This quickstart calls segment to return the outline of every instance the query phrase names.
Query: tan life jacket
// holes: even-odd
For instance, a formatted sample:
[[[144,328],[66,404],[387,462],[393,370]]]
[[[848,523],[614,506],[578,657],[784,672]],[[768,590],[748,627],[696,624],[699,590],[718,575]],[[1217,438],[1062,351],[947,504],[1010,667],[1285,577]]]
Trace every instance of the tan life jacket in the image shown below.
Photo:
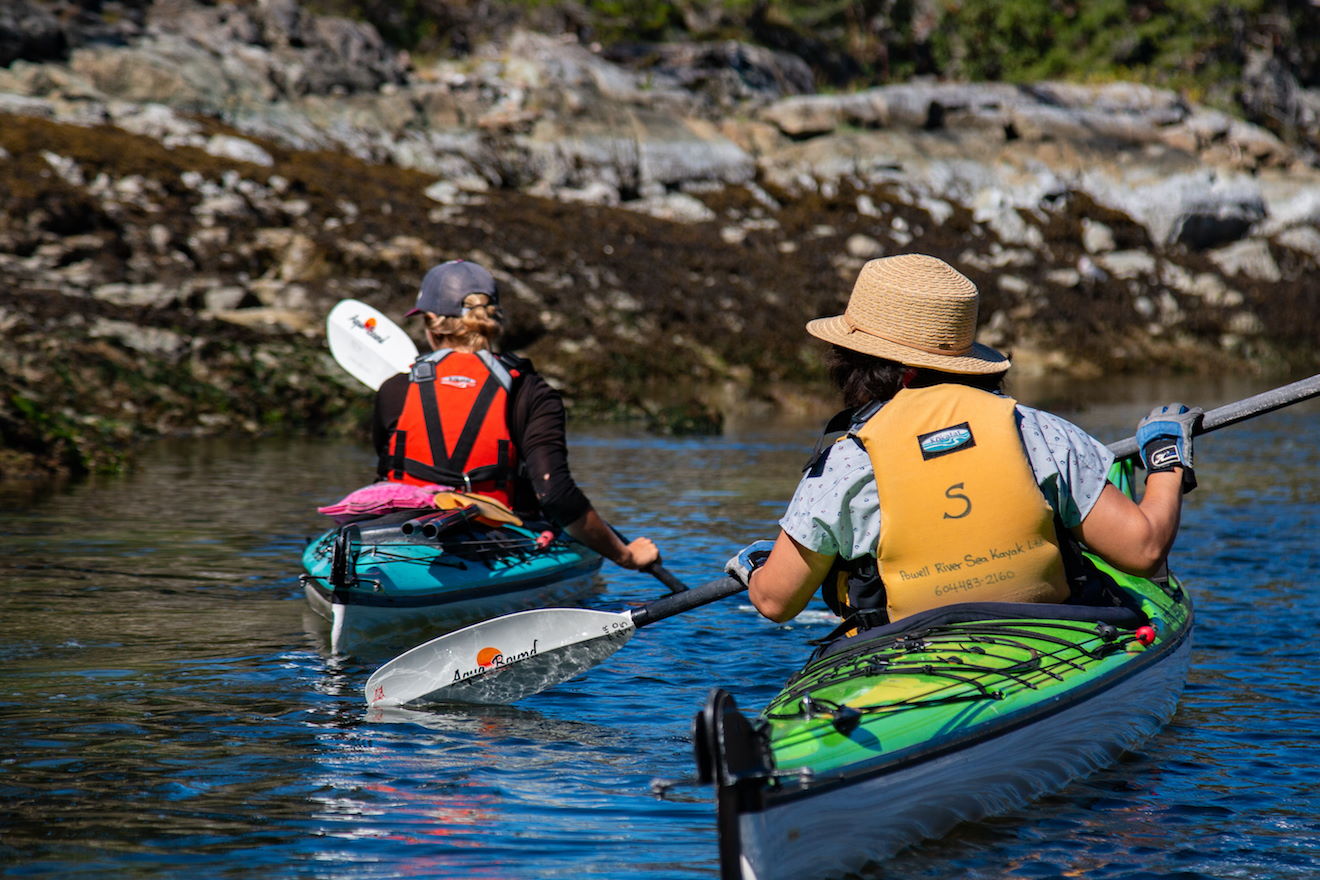
[[[926,388],[902,390],[857,432],[875,471],[881,518],[877,557],[891,622],[929,608],[964,602],[1063,602],[1070,596],[1053,513],[1037,484],[1017,429],[1014,399],[957,384],[944,384]]]

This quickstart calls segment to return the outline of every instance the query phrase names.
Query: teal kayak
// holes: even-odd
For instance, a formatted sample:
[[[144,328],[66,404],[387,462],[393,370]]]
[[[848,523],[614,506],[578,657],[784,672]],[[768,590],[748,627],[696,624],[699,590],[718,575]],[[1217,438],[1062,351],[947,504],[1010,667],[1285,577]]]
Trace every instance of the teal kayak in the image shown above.
[[[967,603],[934,609],[824,645],[752,721],[740,713],[730,693],[715,689],[695,719],[693,734],[699,780],[716,787],[722,879],[751,880],[829,878],[859,870],[919,840],[940,837],[957,824],[1005,812],[1108,764],[1161,728],[1174,713],[1189,665],[1193,616],[1189,596],[1173,576],[1149,579],[1124,574],[1086,553],[1113,605]],[[1124,486],[1131,474],[1116,470],[1115,481]]]
[[[486,524],[464,511],[400,512],[330,530],[308,544],[301,557],[305,572],[300,579],[309,608],[330,622],[330,650],[347,654],[371,644],[409,645],[476,621],[544,605],[576,603],[600,588],[596,575],[602,564],[602,557],[565,535],[537,529],[528,525]]]

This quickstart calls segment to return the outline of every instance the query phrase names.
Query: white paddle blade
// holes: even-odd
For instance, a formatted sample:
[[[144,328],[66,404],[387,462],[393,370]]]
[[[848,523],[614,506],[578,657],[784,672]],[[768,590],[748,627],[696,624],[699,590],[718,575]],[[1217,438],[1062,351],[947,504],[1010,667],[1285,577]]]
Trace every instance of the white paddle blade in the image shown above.
[[[368,705],[373,708],[428,702],[510,703],[572,678],[598,664],[621,648],[636,630],[630,614],[567,608],[550,608],[518,612],[478,623],[439,637],[410,650],[381,666],[367,681],[364,693]]]
[[[387,317],[369,305],[353,299],[340,301],[331,311],[326,319],[327,337],[332,355],[341,366],[355,378],[374,390],[390,377],[401,372],[407,372],[417,356],[417,349],[411,338]]]

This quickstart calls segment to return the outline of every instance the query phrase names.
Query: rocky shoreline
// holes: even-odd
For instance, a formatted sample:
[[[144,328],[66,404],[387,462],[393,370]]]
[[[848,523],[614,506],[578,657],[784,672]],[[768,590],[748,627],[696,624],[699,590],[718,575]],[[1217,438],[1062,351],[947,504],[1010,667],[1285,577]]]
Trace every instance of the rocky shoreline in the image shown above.
[[[1279,374],[1316,370],[1319,332],[1320,169],[1309,150],[1174,93],[1136,85],[902,83],[848,94],[813,94],[810,72],[795,56],[737,43],[655,46],[643,55],[582,44],[574,38],[519,31],[462,57],[418,61],[388,46],[368,24],[309,15],[292,1],[213,6],[159,1],[105,39],[15,58],[0,70],[0,322],[0,478],[113,469],[132,459],[135,442],[161,434],[361,431],[366,395],[327,356],[321,322],[333,302],[351,296],[401,315],[428,265],[462,255],[490,266],[508,294],[513,344],[567,391],[575,418],[644,418],[659,430],[710,431],[739,407],[808,407],[820,396],[819,347],[799,330],[805,319],[840,308],[862,261],[888,252],[923,251],[952,261],[984,291],[982,341],[1011,350],[1021,373],[1082,375],[1155,370]],[[28,33],[41,31],[41,4],[29,3]]]

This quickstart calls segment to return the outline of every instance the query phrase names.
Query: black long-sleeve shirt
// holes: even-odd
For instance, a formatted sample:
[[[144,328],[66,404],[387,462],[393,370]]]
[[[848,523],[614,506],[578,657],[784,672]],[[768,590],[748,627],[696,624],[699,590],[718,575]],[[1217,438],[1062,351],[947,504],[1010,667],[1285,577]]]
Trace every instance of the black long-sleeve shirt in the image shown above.
[[[562,527],[578,520],[591,508],[590,501],[575,483],[568,465],[566,434],[566,415],[561,395],[527,365],[527,370],[520,369],[508,397],[507,420],[511,437],[523,466],[522,472],[515,481],[512,506],[519,515],[529,518],[545,518]],[[399,374],[386,380],[377,392],[372,423],[373,446],[383,462],[387,457],[389,443],[403,409],[409,384],[408,374]],[[378,465],[378,478],[384,479],[389,468]]]

